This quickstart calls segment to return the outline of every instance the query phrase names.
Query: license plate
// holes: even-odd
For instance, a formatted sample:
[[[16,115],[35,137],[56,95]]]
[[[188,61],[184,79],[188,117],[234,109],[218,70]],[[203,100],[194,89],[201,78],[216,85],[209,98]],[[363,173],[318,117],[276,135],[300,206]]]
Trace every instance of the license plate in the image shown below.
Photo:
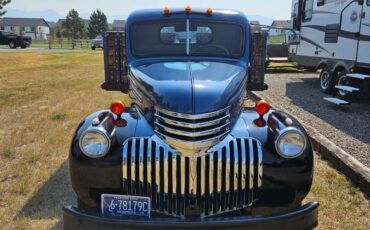
[[[117,195],[103,194],[101,198],[102,198],[102,215],[106,217],[127,217],[131,216],[142,217],[150,218],[150,208],[151,210],[150,201],[150,197],[142,197],[122,195]]]

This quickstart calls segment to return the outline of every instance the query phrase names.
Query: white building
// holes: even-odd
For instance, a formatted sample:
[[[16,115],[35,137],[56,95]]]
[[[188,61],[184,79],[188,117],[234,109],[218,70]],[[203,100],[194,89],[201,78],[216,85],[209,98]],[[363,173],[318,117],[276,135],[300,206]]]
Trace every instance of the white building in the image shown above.
[[[273,27],[284,28],[290,28],[291,26],[291,21],[289,20],[274,20],[271,26]],[[280,29],[270,29],[269,35],[272,36],[284,35],[288,33],[289,33],[289,31]]]
[[[0,20],[0,30],[3,30],[11,32],[16,34],[21,35],[32,37],[32,39],[46,40],[50,34],[50,28],[48,24],[44,19],[40,18],[15,18],[5,17],[1,19]]]

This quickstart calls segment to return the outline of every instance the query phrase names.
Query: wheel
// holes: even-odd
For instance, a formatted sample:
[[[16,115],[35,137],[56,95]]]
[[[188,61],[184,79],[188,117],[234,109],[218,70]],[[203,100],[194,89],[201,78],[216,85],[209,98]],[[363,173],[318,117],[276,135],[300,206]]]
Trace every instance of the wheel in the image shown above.
[[[28,47],[25,45],[21,45],[22,50],[23,49],[26,49]]]
[[[9,48],[14,49],[18,48],[17,47],[16,44],[12,41],[10,41],[9,44]]]
[[[335,83],[335,78],[333,74],[328,67],[324,67],[321,72],[320,75],[320,86],[323,93],[329,94],[333,91]]]
[[[92,46],[91,49],[94,50],[97,48],[94,46]]]
[[[350,78],[346,77],[346,71],[342,71],[338,73],[338,75],[336,85],[341,86],[351,86]],[[353,95],[353,93],[341,90],[337,90],[336,95],[339,98],[343,100],[350,101]]]

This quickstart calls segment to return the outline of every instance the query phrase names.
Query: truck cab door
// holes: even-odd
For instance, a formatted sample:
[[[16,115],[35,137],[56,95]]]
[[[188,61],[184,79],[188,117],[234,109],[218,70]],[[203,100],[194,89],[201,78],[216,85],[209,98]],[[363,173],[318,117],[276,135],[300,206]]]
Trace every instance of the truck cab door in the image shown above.
[[[363,10],[361,16],[361,26],[359,40],[358,54],[357,61],[359,66],[363,66],[368,67],[370,66],[370,57],[369,53],[370,49],[370,0],[365,0],[364,4],[363,5]]]

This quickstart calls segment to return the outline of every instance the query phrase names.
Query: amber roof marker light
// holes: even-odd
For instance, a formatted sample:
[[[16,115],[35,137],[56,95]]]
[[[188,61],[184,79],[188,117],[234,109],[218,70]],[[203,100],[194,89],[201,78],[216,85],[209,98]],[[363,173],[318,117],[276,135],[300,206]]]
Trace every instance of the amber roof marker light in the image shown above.
[[[163,10],[163,14],[166,15],[168,15],[170,13],[170,9],[167,7],[166,6]]]
[[[185,12],[187,13],[191,13],[191,8],[188,4],[185,8]]]
[[[207,15],[211,16],[213,13],[213,9],[212,8],[208,8],[206,12],[207,14]]]

